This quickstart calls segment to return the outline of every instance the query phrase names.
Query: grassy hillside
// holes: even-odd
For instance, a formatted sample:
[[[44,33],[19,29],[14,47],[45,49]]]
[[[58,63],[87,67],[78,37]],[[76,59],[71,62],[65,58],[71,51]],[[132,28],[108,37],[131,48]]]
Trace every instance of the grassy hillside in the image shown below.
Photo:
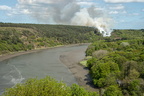
[[[94,34],[94,28],[79,26],[58,25],[54,25],[38,24],[20,24],[4,23],[0,23],[0,54],[3,54],[11,52],[25,50],[23,51],[39,48],[50,47],[58,45],[70,44],[83,43],[91,42],[97,40],[98,40],[103,37],[102,36],[98,36]]]

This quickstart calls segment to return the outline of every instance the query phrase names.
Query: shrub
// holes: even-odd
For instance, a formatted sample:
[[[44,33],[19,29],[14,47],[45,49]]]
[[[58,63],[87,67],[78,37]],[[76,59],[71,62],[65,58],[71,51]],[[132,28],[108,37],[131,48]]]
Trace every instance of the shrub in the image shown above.
[[[79,86],[75,84],[70,87],[66,86],[67,85],[61,82],[59,82],[55,80],[54,79],[47,76],[43,79],[41,79],[39,80],[35,78],[27,80],[26,82],[22,84],[18,84],[12,88],[7,89],[2,95],[3,96],[99,96],[94,92],[90,92]]]
[[[98,59],[99,59],[103,58],[107,53],[108,55],[108,51],[106,50],[99,50],[92,53],[93,58],[94,57]]]
[[[104,93],[104,95],[102,96],[123,96],[122,91],[121,92],[120,87],[119,89],[117,85],[112,85],[108,87]]]

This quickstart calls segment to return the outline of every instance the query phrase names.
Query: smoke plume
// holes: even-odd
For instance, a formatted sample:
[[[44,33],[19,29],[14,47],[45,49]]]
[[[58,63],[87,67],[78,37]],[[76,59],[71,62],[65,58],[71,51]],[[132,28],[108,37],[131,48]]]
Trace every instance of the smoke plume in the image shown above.
[[[19,11],[23,12],[23,13],[31,16],[36,19],[39,23],[43,23],[60,24],[77,25],[94,27],[98,29],[101,34],[102,32],[103,36],[110,36],[111,32],[111,30],[110,29],[112,20],[106,16],[106,15],[103,8],[96,7],[96,4],[90,0],[18,0],[17,8],[19,8]]]

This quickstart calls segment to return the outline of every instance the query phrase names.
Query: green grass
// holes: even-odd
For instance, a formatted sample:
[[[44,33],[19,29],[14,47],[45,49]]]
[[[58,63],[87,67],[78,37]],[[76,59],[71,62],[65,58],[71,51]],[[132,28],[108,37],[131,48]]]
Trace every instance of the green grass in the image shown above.
[[[92,56],[88,56],[83,59],[85,60],[80,61],[80,64],[86,67],[89,67],[87,65],[87,61],[92,58]]]
[[[89,56],[85,57],[85,60],[88,60],[92,58],[92,56]]]
[[[84,60],[80,62],[80,64],[86,67],[87,67],[87,60]]]

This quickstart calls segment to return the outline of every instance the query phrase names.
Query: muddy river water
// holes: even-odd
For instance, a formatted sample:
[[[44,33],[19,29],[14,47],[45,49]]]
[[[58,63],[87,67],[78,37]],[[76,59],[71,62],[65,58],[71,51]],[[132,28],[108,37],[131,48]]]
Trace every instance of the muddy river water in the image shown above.
[[[18,83],[22,83],[23,82],[29,78],[43,78],[46,76],[50,76],[53,78],[54,78],[59,81],[63,81],[68,85],[70,85],[77,82],[73,75],[65,65],[60,61],[59,57],[65,52],[69,52],[73,51],[74,52],[79,52],[76,50],[87,50],[85,49],[89,46],[86,44],[82,45],[68,46],[63,47],[55,48],[32,53],[27,54],[11,58],[0,62],[0,94],[5,90],[3,89],[8,88],[13,86]],[[85,56],[85,54],[83,51],[77,58],[78,60],[82,60]]]

